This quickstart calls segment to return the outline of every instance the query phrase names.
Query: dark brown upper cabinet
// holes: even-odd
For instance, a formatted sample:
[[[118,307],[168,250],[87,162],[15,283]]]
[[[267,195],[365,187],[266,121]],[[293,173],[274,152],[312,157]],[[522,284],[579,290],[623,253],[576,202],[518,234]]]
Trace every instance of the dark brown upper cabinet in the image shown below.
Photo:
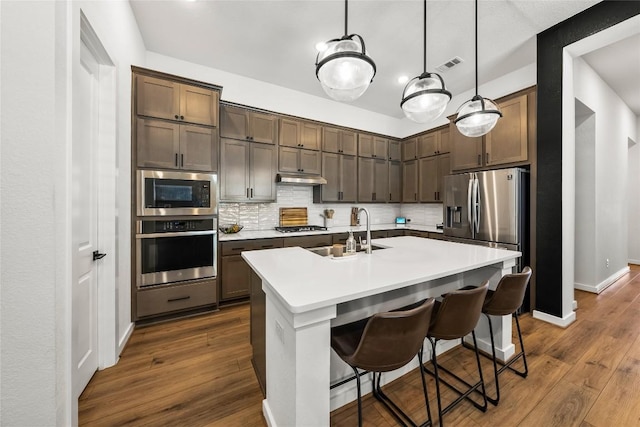
[[[417,143],[417,138],[415,137],[402,142],[402,160],[405,161],[413,160],[418,158]]]
[[[324,152],[352,155],[357,155],[357,136],[355,132],[325,126],[323,127],[322,148]]]
[[[280,123],[279,142],[280,146],[285,146],[289,147],[302,148],[309,150],[320,150],[321,146],[322,128],[320,125],[288,118],[281,118]]]
[[[388,144],[389,160],[392,161],[401,161],[402,159],[401,146],[401,142],[396,140],[389,140]]]
[[[358,139],[358,155],[361,157],[387,159],[388,155],[388,139],[366,134],[359,134]]]
[[[218,126],[218,114],[219,92],[205,88],[142,75],[136,75],[136,114],[144,116],[210,126]]]
[[[221,122],[220,131],[220,137],[236,139],[269,144],[276,144],[278,132],[278,122],[277,117],[273,115],[231,106],[223,105],[220,109]]]

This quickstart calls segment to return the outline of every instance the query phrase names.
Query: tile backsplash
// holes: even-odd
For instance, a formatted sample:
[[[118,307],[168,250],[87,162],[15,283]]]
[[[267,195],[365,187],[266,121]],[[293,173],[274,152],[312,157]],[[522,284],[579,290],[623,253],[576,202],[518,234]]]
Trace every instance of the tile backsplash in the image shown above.
[[[333,226],[350,226],[351,207],[365,207],[370,211],[372,224],[393,223],[396,216],[405,216],[415,223],[423,225],[435,225],[442,222],[442,204],[391,204],[355,203],[351,204],[339,203],[313,204],[313,198],[312,187],[285,185],[277,185],[277,203],[219,203],[219,224],[237,223],[243,225],[246,230],[263,230],[272,229],[279,225],[279,207],[307,207],[308,213],[308,224],[313,225],[324,225],[324,209],[334,209]]]

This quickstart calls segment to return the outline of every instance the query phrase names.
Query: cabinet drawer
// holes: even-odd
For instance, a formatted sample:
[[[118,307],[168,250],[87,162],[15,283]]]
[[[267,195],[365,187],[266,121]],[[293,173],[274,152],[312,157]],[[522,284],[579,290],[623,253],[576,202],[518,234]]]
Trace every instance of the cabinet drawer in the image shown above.
[[[408,236],[412,236],[424,238],[428,238],[429,237],[429,233],[425,231],[409,230],[405,230],[405,235]]]
[[[328,246],[332,245],[332,239],[331,235],[327,235],[311,236],[301,236],[285,238],[284,241],[284,247],[293,247],[297,246],[305,248],[324,246]]]
[[[277,239],[265,239],[247,240],[224,242],[222,244],[222,251],[221,249],[222,256],[235,255],[239,255],[243,251],[247,251],[265,249],[279,248],[283,247],[283,239],[275,238]]]
[[[183,285],[158,289],[142,290],[137,292],[137,318],[153,315],[171,312],[216,303],[216,280]]]
[[[431,239],[441,240],[445,240],[443,234],[443,233],[428,232],[428,237]]]
[[[387,233],[387,237],[394,237],[405,236],[405,230],[388,230]]]

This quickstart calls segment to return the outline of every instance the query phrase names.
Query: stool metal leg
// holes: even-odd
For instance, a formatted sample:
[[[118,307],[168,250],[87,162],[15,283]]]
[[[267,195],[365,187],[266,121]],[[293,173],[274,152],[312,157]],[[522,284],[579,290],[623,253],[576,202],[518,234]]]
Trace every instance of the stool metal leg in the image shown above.
[[[357,368],[351,366],[354,371],[356,379],[357,389],[357,395],[358,417],[358,427],[362,427],[362,414],[361,393],[361,382],[360,377],[358,374]]]

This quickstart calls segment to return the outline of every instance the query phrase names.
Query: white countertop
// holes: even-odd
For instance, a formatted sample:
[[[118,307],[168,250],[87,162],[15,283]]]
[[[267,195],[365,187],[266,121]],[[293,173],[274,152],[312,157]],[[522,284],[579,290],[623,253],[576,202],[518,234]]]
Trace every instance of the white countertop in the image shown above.
[[[359,253],[352,257],[334,259],[318,255],[299,247],[283,248],[242,252],[242,256],[263,280],[263,286],[267,286],[291,313],[300,313],[365,297],[424,282],[521,257],[519,252],[417,237],[406,236],[371,240],[375,245],[386,246],[387,249],[374,250],[372,254]]]
[[[268,230],[243,230],[237,233],[229,234],[219,233],[219,239],[221,242],[239,240],[249,240],[267,238],[277,238],[314,235],[330,234],[347,232],[351,230],[360,232],[366,230],[365,226],[361,225],[356,227],[348,226],[332,226],[328,230],[287,233],[279,232],[274,229]],[[443,229],[438,229],[432,225],[426,225],[410,224],[403,226],[398,226],[392,222],[388,224],[371,224],[371,231],[384,230],[389,230],[398,229],[405,230],[424,231],[436,233],[442,233]]]

